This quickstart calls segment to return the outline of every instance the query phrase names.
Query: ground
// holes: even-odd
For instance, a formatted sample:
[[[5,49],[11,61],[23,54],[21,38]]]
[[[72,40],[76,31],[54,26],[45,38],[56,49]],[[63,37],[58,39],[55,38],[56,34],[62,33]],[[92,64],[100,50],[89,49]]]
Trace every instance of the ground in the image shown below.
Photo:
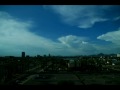
[[[120,74],[39,74],[41,75],[35,74],[37,75],[33,75],[29,76],[29,79],[25,81],[27,82],[22,81],[24,82],[23,85],[58,85],[63,84],[68,85],[66,84],[77,85],[120,85]]]

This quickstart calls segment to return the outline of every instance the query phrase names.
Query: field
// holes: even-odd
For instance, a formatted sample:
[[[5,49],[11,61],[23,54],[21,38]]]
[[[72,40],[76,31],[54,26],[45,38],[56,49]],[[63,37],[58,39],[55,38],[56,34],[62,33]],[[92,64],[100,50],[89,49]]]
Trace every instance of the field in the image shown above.
[[[38,78],[38,75],[35,76],[23,84],[26,85],[120,85],[120,74],[42,74],[41,76],[40,74]]]
[[[120,85],[120,74],[100,74],[102,75],[98,74],[88,74],[90,75],[86,74],[79,74],[77,75],[85,84],[86,85]]]

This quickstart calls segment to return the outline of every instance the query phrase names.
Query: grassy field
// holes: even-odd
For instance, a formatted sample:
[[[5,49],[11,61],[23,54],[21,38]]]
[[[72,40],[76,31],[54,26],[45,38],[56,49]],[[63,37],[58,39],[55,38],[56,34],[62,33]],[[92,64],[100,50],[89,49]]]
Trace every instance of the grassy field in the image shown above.
[[[120,74],[100,74],[102,75],[98,74],[79,74],[77,75],[83,82],[84,80],[85,85],[120,85]]]
[[[82,84],[77,76],[73,74],[46,74],[44,75],[39,76],[41,77],[30,79],[32,80],[27,81],[24,85],[46,85],[50,84],[55,85],[60,85],[65,84],[63,85],[69,84],[73,84],[71,85],[78,84],[82,85]],[[47,78],[44,77],[47,76]]]
[[[69,84],[76,85],[120,85],[120,74],[51,74],[53,75],[49,78],[44,79],[38,78],[34,78],[26,82],[25,85],[49,85],[47,84],[52,85],[50,84],[55,85],[63,84],[65,85]]]

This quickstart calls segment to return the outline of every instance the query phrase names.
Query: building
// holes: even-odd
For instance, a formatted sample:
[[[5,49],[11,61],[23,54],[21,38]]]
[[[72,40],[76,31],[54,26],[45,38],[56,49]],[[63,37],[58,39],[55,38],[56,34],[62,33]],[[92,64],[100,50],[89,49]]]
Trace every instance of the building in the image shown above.
[[[22,52],[22,58],[26,57],[25,56],[25,52]]]
[[[76,66],[75,65],[74,60],[70,59],[72,60],[69,60],[68,67],[69,68]]]
[[[120,57],[120,53],[119,54],[118,52],[117,57]]]

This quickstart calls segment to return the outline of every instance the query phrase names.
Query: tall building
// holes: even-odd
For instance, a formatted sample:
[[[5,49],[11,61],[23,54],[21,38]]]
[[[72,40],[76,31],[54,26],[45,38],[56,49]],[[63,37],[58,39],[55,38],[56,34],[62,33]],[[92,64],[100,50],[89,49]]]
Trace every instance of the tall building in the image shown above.
[[[22,52],[22,57],[25,57],[25,52]]]

